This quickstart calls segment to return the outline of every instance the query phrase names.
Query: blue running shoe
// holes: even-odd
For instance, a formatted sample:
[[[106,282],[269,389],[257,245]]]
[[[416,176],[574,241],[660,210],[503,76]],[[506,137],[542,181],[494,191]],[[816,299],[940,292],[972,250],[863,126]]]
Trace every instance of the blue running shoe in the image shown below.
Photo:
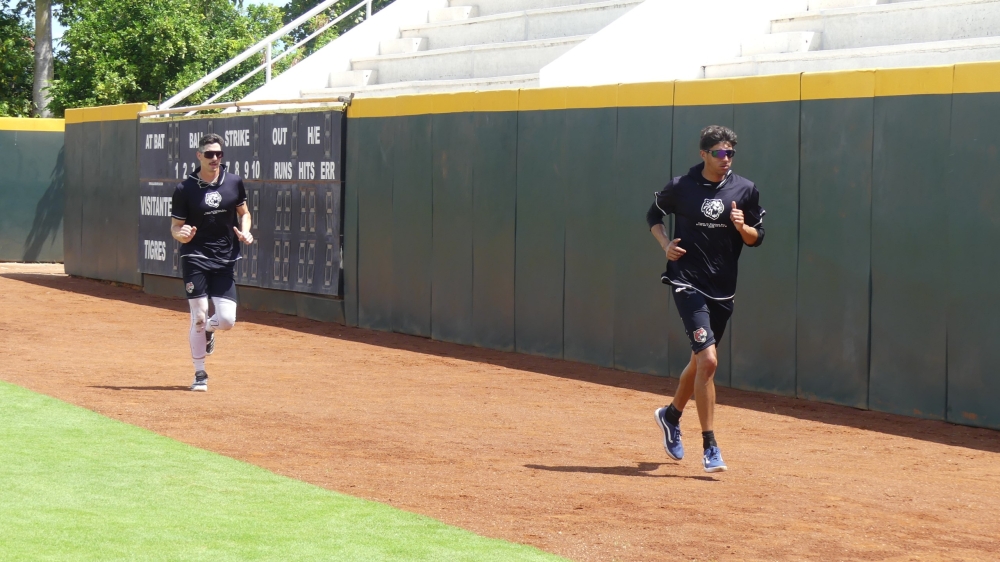
[[[678,425],[671,424],[663,417],[668,407],[661,407],[655,411],[655,417],[657,422],[664,434],[664,448],[667,454],[671,459],[679,461],[684,457],[684,449],[681,437],[681,431]]]
[[[703,462],[705,472],[711,473],[716,472],[723,472],[727,470],[727,467],[722,458],[720,449],[716,446],[712,446],[705,450]]]

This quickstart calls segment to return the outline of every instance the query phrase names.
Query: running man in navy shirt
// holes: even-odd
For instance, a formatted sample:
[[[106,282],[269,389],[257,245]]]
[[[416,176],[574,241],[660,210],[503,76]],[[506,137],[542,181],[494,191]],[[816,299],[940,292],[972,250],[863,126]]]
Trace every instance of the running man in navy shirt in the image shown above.
[[[226,166],[222,165],[222,138],[215,133],[201,137],[196,155],[200,165],[175,188],[172,201],[171,235],[182,244],[180,251],[183,281],[191,313],[189,341],[196,376],[190,390],[207,391],[207,376],[204,359],[215,350],[215,332],[231,329],[235,324],[237,300],[235,280],[235,263],[240,257],[240,242],[252,244],[251,217],[246,204],[247,198],[243,181],[239,176],[227,173]],[[214,315],[208,317],[210,297],[214,307]]]
[[[686,175],[673,178],[662,191],[656,193],[654,203],[647,213],[647,224],[666,254],[668,270],[660,277],[663,283],[671,285],[674,299],[692,348],[691,358],[681,375],[672,404],[656,410],[655,417],[664,434],[664,449],[673,460],[680,460],[684,454],[679,422],[682,413],[693,392],[702,430],[704,454],[703,463],[706,472],[719,472],[727,470],[714,435],[714,410],[716,398],[714,376],[718,363],[716,347],[732,314],[737,280],[738,260],[744,245],[759,246],[765,237],[762,224],[765,211],[759,206],[759,193],[753,183],[731,171],[737,140],[736,134],[728,128],[713,125],[702,129],[700,143],[702,163],[692,167]],[[663,223],[663,217],[670,214],[675,216],[675,238],[671,240]]]

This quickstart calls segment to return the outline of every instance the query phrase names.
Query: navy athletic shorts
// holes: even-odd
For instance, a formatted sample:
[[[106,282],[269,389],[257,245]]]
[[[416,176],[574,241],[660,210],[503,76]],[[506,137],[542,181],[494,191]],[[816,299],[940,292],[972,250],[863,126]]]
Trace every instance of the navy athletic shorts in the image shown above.
[[[182,267],[184,287],[188,299],[204,297],[218,297],[237,302],[237,291],[235,281],[235,266],[231,264],[226,266],[207,268],[190,263],[190,260],[182,259]]]
[[[690,341],[692,350],[697,353],[716,343],[721,339],[734,308],[734,303],[732,299],[720,301],[710,299],[693,289],[687,288],[673,287],[674,300]]]

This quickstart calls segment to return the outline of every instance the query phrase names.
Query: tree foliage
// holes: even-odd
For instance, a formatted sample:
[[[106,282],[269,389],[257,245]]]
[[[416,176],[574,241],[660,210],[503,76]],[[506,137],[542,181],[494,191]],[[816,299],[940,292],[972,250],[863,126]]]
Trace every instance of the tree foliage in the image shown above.
[[[34,67],[33,56],[32,28],[20,16],[18,12],[0,4],[0,79],[0,116],[29,117],[32,109],[32,88]]]
[[[242,2],[225,0],[74,0],[71,9],[61,11],[60,20],[67,27],[58,57],[61,64],[52,88],[52,110],[61,115],[66,108],[140,102],[156,103],[173,95],[220,66],[281,26],[282,9],[270,5],[242,6]],[[226,86],[261,63],[263,58],[258,54],[221,77],[217,82]],[[238,98],[260,86],[265,78],[261,73],[233,91],[228,98]],[[201,103],[221,86],[213,84],[185,99],[184,104]]]
[[[245,4],[245,0],[53,0],[54,17],[66,28],[56,52],[55,78],[50,89],[50,111],[61,117],[67,108],[142,102],[155,104],[172,96],[318,4],[320,0],[290,0],[284,7]],[[0,0],[0,59],[4,80],[0,85],[0,114],[26,115],[30,113],[33,70],[33,32],[28,22],[33,18],[34,0]],[[364,20],[364,7],[277,63],[273,67],[276,75]],[[359,0],[341,0],[274,45],[274,53],[303,39],[356,4]],[[186,106],[201,103],[263,62],[263,54],[248,59],[181,103]],[[239,99],[264,84],[263,70],[217,101]],[[373,14],[393,0],[372,0]]]

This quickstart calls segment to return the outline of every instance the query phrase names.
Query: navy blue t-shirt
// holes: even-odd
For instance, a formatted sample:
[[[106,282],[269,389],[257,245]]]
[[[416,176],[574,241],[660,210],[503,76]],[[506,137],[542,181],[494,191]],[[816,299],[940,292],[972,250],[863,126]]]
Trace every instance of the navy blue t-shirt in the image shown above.
[[[181,220],[197,229],[194,238],[189,242],[181,245],[180,252],[181,259],[186,259],[188,264],[204,269],[213,269],[233,264],[240,256],[240,245],[233,228],[239,226],[236,208],[247,201],[243,180],[237,175],[227,173],[225,165],[221,165],[217,183],[206,182],[199,177],[200,167],[186,177],[175,189],[172,200],[172,217]]]
[[[702,174],[704,162],[690,169],[687,175],[673,178],[662,191],[656,193],[654,203],[647,213],[647,222],[650,228],[661,223],[664,216],[672,213],[675,217],[673,239],[680,238],[678,246],[687,252],[676,261],[668,261],[666,271],[661,277],[662,282],[678,287],[689,287],[714,300],[727,300],[735,297],[738,269],[738,261],[744,242],[730,219],[733,201],[744,214],[744,223],[758,230],[758,237],[753,246],[759,246],[764,239],[763,220],[766,211],[759,204],[759,193],[753,182],[731,172],[720,182],[709,182]]]

